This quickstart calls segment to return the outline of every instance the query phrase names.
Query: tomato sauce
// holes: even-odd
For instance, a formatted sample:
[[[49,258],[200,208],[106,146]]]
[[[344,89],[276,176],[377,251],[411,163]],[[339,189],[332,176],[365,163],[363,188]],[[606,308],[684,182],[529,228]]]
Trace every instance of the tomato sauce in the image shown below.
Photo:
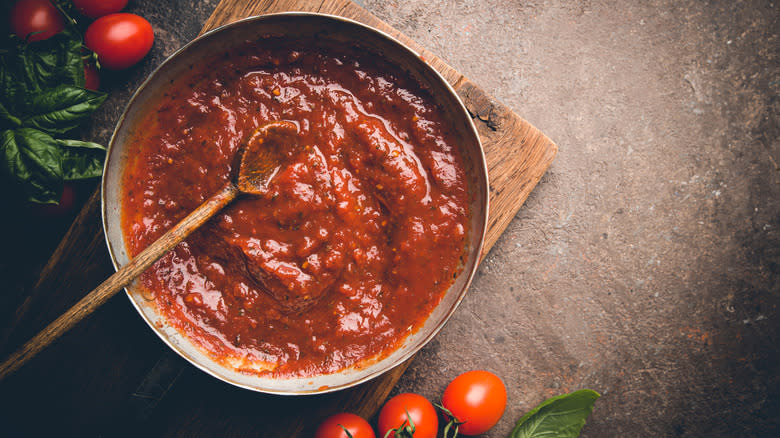
[[[170,89],[153,104],[129,142],[134,147],[123,178],[122,226],[131,256],[138,253],[232,179],[234,154],[255,129],[271,121],[288,120],[299,126],[296,142],[285,151],[283,163],[263,196],[242,196],[142,274],[139,283],[166,320],[217,361],[245,373],[300,377],[334,372],[381,358],[422,325],[461,268],[469,217],[468,195],[462,161],[450,128],[423,88],[398,69],[356,47],[337,47],[311,40],[287,42],[270,38],[240,46],[217,59],[207,60],[170,84]]]

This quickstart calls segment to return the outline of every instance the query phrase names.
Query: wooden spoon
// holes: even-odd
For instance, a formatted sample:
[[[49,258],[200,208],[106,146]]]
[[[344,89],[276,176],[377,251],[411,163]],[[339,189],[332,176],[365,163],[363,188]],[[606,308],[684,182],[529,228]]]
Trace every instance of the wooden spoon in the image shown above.
[[[0,366],[0,380],[11,374],[39,352],[126,286],[156,261],[226,206],[240,194],[261,195],[267,192],[269,183],[278,171],[281,165],[282,148],[294,145],[294,138],[298,131],[298,126],[292,121],[275,121],[267,124],[255,130],[239,150],[237,156],[238,171],[233,179],[220,190],[146,248],[134,258],[49,325],[10,356]]]

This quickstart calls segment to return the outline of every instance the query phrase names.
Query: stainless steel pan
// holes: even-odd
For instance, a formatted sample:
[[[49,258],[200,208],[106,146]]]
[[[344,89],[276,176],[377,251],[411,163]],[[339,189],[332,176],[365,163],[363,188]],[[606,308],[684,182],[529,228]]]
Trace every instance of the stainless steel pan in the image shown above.
[[[165,343],[195,366],[217,378],[240,387],[263,392],[294,395],[328,392],[352,386],[377,376],[406,360],[433,338],[453,313],[465,294],[477,267],[487,222],[488,202],[488,180],[484,156],[478,135],[467,111],[450,85],[416,53],[388,35],[354,21],[334,16],[305,13],[283,13],[248,18],[211,31],[192,41],[169,58],[144,82],[131,99],[117,125],[109,146],[102,183],[102,206],[103,224],[109,250],[115,267],[119,267],[129,262],[126,246],[120,227],[122,174],[132,147],[128,140],[135,129],[143,129],[138,122],[151,102],[165,91],[171,80],[213,54],[222,53],[233,45],[266,35],[328,38],[340,43],[358,42],[360,46],[400,66],[430,91],[452,125],[466,164],[471,203],[471,221],[463,267],[455,282],[421,328],[406,339],[399,348],[378,361],[369,361],[361,367],[348,368],[335,373],[311,377],[280,379],[239,373],[214,361],[164,320],[157,311],[153,302],[144,298],[141,289],[133,285],[125,289],[131,302],[153,330]]]

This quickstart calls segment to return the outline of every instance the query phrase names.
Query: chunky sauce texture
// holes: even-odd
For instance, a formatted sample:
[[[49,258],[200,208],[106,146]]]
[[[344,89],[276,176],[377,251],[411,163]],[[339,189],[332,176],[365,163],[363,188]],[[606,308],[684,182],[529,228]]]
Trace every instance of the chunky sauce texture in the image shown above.
[[[178,328],[217,361],[243,372],[298,377],[330,373],[382,357],[422,325],[460,270],[468,224],[468,192],[461,158],[449,128],[425,90],[399,70],[356,47],[338,47],[309,40],[286,43],[270,38],[248,43],[198,66],[171,83],[169,90],[154,103],[130,141],[133,149],[123,178],[122,225],[131,255],[137,254],[230,180],[235,152],[257,127],[270,121],[289,120],[299,124],[297,143],[285,149],[283,163],[264,196],[242,196],[141,275],[140,285],[169,323]]]

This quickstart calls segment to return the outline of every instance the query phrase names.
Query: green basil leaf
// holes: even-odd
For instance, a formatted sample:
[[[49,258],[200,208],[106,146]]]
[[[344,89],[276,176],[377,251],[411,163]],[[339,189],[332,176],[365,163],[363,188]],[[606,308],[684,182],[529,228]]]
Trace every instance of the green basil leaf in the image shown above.
[[[97,143],[87,142],[76,140],[57,140],[57,143],[62,147],[61,151],[63,160],[63,176],[66,181],[78,180],[99,177],[102,175],[105,152],[105,148]]]
[[[16,38],[2,38],[3,51],[0,55],[0,96],[8,111],[15,114],[19,111],[17,105],[25,102],[31,96],[41,91],[61,85],[84,86],[85,82],[83,61],[81,55],[82,45],[81,38],[75,29],[70,27],[48,39],[27,44]]]
[[[13,47],[6,50],[0,58],[0,98],[7,111],[13,114],[16,110],[16,105],[21,104],[26,100],[26,96],[32,95],[33,91],[29,88],[33,86],[32,81],[28,79],[24,65],[24,58],[18,49]]]
[[[40,203],[57,203],[62,192],[63,182],[62,159],[60,149],[56,141],[49,135],[36,129],[26,128],[20,128],[15,130],[7,130],[0,132],[0,147],[2,151],[0,158],[0,170],[11,183],[22,191],[23,198],[30,201]]]
[[[78,140],[57,139],[58,144],[63,147],[74,148],[79,148],[98,149],[105,152],[107,148],[97,143]]]
[[[25,126],[32,127],[51,133],[65,133],[78,126],[98,108],[106,98],[107,94],[67,85],[62,85],[55,88],[49,89],[35,95],[25,104],[23,122]]]
[[[27,57],[35,67],[35,75],[41,85],[41,89],[50,88],[60,84],[71,85],[83,87],[85,83],[84,66],[82,55],[82,42],[81,37],[74,28],[68,26],[65,30],[45,40],[27,45]]]
[[[600,396],[597,392],[587,389],[583,389],[575,392],[550,398],[541,403],[520,419],[511,433],[510,438],[577,438],[580,432],[593,408],[595,402]]]
[[[85,121],[106,98],[106,94],[83,89],[85,81],[81,38],[74,26],[68,26],[64,31],[46,40],[27,43],[15,37],[0,35],[0,175],[5,180],[9,180],[22,197],[30,201],[42,203],[57,202],[61,194],[64,180],[91,178],[101,175],[105,153],[103,147],[95,143],[53,138],[70,131]]]
[[[81,55],[82,45],[80,36],[73,29],[69,28],[47,39],[18,46],[17,55],[21,65],[21,69],[24,73],[24,77],[30,86],[30,91],[38,91],[53,87],[60,84],[84,87],[85,80]]]
[[[22,125],[22,121],[18,118],[14,116],[6,109],[4,105],[0,101],[0,129],[11,129],[19,127]]]

